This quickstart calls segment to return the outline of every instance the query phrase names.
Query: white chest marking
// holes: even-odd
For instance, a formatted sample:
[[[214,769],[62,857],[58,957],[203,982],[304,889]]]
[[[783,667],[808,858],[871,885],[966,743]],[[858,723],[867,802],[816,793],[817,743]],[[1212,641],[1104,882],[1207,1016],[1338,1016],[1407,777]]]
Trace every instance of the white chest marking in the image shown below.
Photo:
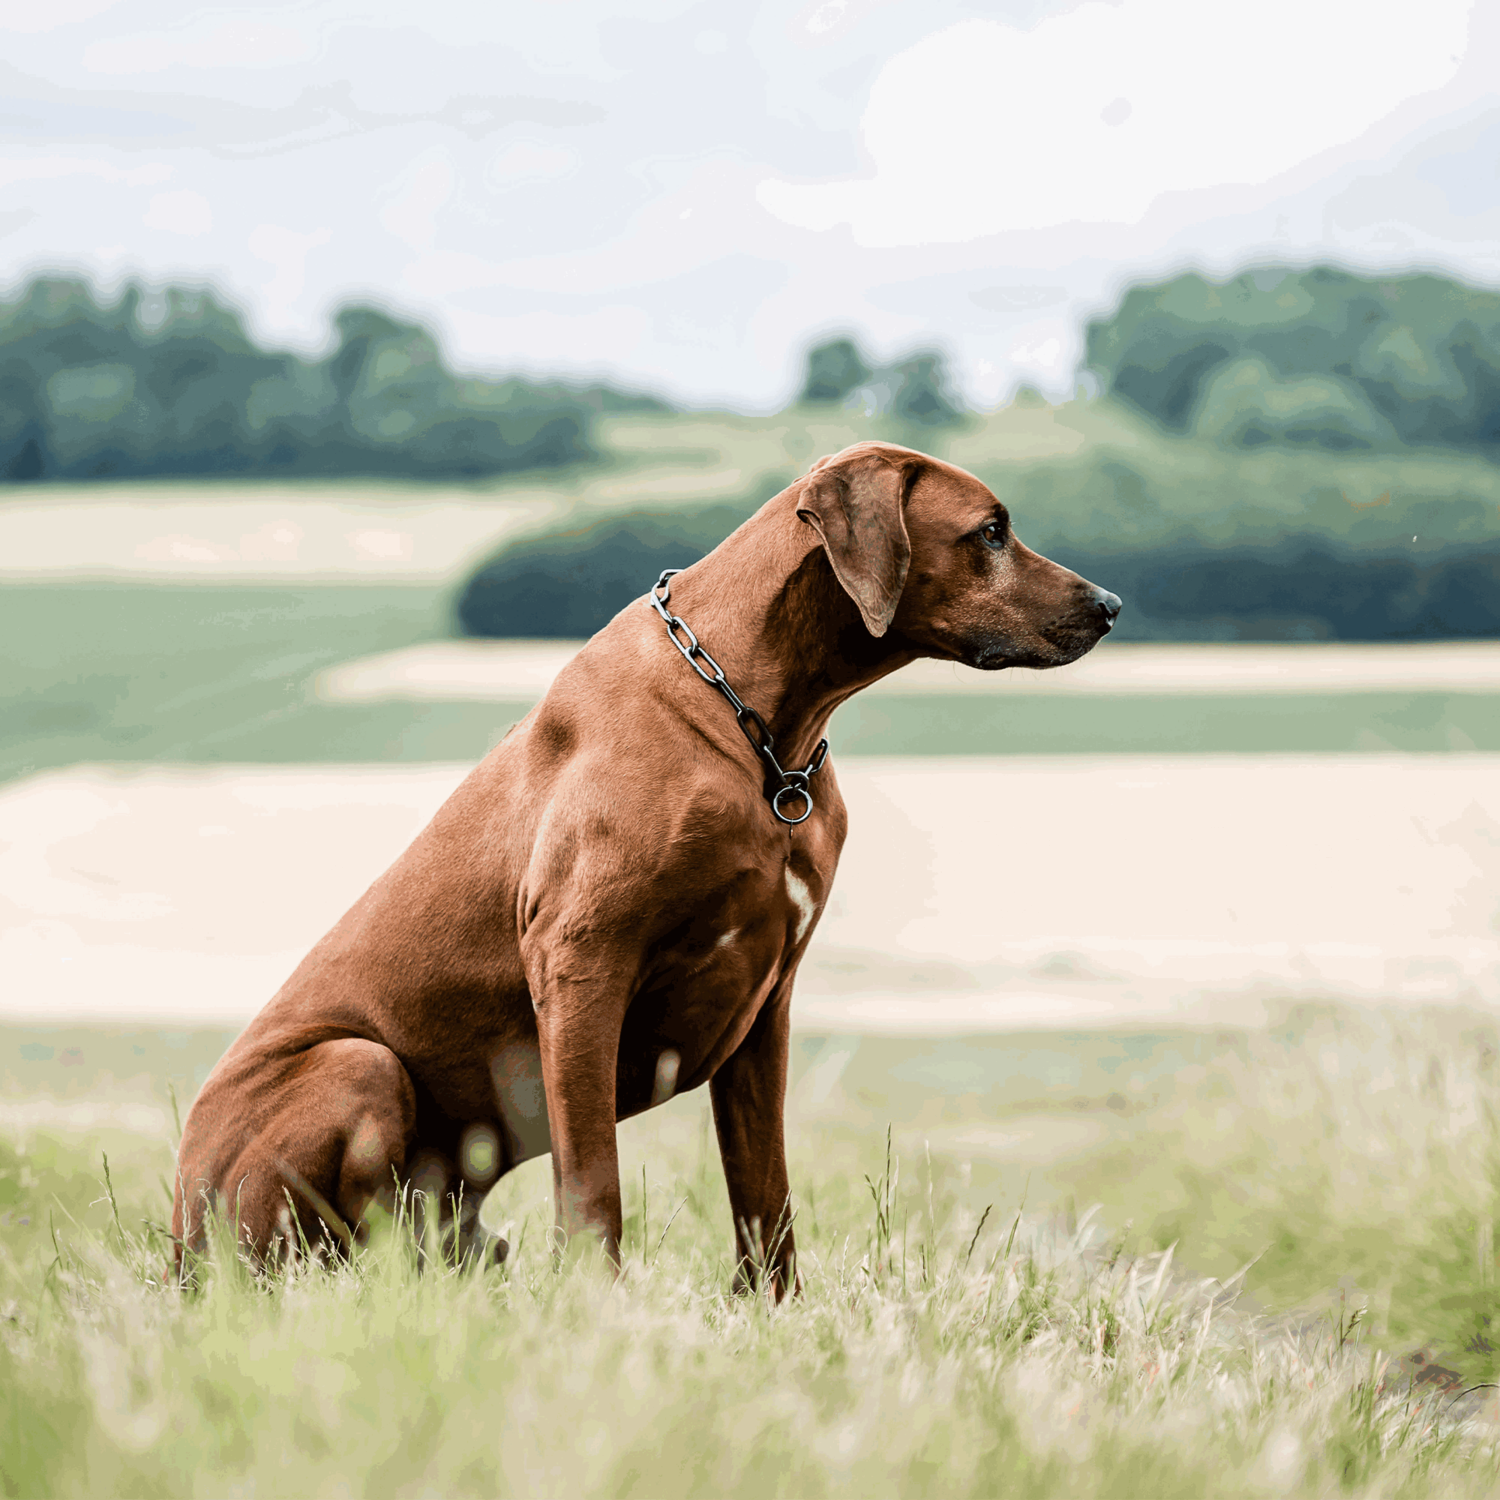
[[[788,867],[785,871],[785,882],[789,896],[800,914],[795,940],[800,943],[815,915],[816,907],[808,885]]]

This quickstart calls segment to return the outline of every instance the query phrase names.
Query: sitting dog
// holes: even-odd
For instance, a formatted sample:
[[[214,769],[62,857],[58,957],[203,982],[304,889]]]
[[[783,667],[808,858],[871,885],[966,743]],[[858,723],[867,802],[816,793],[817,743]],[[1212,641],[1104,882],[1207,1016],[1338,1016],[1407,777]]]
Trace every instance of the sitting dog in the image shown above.
[[[1023,546],[997,496],[969,473],[910,449],[868,441],[821,460],[704,558],[624,609],[566,665],[547,694],[462,783],[410,847],[323,938],[221,1060],[192,1106],[181,1143],[173,1225],[181,1249],[202,1246],[209,1206],[233,1216],[240,1243],[259,1261],[305,1243],[352,1244],[370,1207],[413,1188],[444,1208],[444,1232],[456,1254],[504,1254],[477,1226],[482,1193],[519,1162],[551,1151],[557,1225],[566,1237],[594,1236],[617,1264],[622,1217],[615,1123],[707,1082],[734,1222],[737,1261],[781,1294],[796,1282],[783,1118],[793,977],[828,896],[848,825],[823,736],[832,710],[861,688],[924,655],[984,669],[1058,667],[1082,656],[1113,627],[1120,599]]]

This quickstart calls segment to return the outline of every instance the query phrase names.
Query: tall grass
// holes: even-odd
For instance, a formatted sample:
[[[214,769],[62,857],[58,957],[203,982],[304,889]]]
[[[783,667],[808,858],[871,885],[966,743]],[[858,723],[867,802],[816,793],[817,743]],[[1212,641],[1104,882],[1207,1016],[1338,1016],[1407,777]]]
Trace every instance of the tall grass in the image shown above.
[[[1015,1195],[980,1202],[964,1163],[900,1130],[858,1137],[793,1120],[802,1297],[777,1307],[761,1295],[734,1295],[723,1190],[702,1101],[693,1096],[627,1133],[625,1269],[618,1281],[587,1261],[559,1274],[548,1250],[544,1173],[519,1174],[485,1216],[508,1216],[514,1253],[505,1267],[484,1274],[421,1259],[408,1221],[388,1222],[350,1262],[253,1275],[221,1239],[183,1291],[161,1278],[167,1244],[158,1229],[160,1145],[120,1140],[87,1167],[89,1145],[32,1135],[0,1153],[0,1185],[28,1172],[35,1220],[0,1259],[0,1491],[17,1495],[969,1494],[1118,1496],[1491,1494],[1500,1482],[1491,1390],[1464,1393],[1419,1380],[1388,1337],[1392,1310],[1358,1295],[1280,1307],[1242,1290],[1257,1271],[1194,1272],[1207,1241],[1152,1245],[1145,1224],[1159,1195],[1144,1177],[1131,1230],[1116,1207],[1073,1215]],[[1239,1095],[1210,1095],[1284,1150],[1287,1122],[1340,1117],[1360,1082],[1279,1121],[1268,1103],[1301,1067],[1261,1038],[1263,1077],[1242,1070]],[[1156,1103],[1163,1128],[1132,1141],[1141,1158],[1175,1141],[1205,1078]],[[1430,1099],[1405,1130],[1415,1162],[1454,1124]],[[1273,1234],[1296,1187],[1296,1165],[1264,1186],[1262,1228]],[[1415,1211],[1431,1183],[1416,1169],[1395,1187]],[[1329,1200],[1338,1233],[1356,1234],[1360,1205]],[[1481,1113],[1467,1125],[1477,1150],[1495,1137]],[[1393,1266],[1413,1249],[1387,1238]]]

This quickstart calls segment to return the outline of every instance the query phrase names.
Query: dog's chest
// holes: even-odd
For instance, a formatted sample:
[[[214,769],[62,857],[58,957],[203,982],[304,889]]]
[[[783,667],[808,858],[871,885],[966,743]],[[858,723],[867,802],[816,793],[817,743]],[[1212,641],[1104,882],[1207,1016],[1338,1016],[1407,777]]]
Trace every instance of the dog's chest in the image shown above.
[[[703,915],[699,935],[706,929],[714,933],[712,947],[700,956],[689,950],[687,954],[695,970],[701,970],[717,960],[752,951],[779,959],[802,942],[820,912],[824,892],[815,872],[800,872],[788,865],[748,901],[740,897],[715,902]]]
[[[826,900],[833,876],[807,859],[782,861],[748,879],[730,879],[678,905],[671,930],[657,948],[624,1020],[617,1063],[618,1109],[622,1117],[662,1103],[683,1089],[702,1084],[740,1044],[807,939]],[[536,1105],[541,1096],[541,1061],[534,1046],[507,1054],[494,1079],[509,1161],[523,1160],[548,1149],[547,1117]]]
[[[738,1047],[786,974],[816,920],[827,890],[813,870],[778,865],[750,885],[702,897],[671,943],[660,949],[650,977],[629,1010],[621,1040],[620,1067],[622,1112],[631,1113],[665,1097],[660,1076],[660,1059],[669,1054],[676,1088],[693,1087],[707,1080]]]
[[[704,902],[684,931],[667,967],[677,1002],[691,1008],[708,1007],[721,1015],[747,1008],[752,1015],[767,998],[816,923],[827,895],[828,881],[807,861],[788,861],[777,866],[747,889],[741,888]]]

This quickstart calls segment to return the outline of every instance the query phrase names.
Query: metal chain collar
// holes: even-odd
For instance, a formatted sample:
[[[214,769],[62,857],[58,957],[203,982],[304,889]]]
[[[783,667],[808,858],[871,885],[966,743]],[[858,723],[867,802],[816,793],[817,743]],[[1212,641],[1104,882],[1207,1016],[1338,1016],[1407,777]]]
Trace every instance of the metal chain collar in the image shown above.
[[[809,784],[810,778],[820,770],[828,756],[827,738],[820,741],[809,764],[802,770],[784,770],[775,757],[773,736],[758,713],[742,701],[727,681],[718,663],[702,645],[686,622],[666,608],[670,593],[670,579],[683,569],[663,570],[647,599],[665,624],[669,638],[700,678],[720,691],[734,709],[737,721],[748,742],[765,763],[780,784],[769,799],[774,816],[785,825],[797,825],[809,818],[814,806]],[[790,816],[782,810],[783,799],[799,797],[805,805],[799,816]]]

